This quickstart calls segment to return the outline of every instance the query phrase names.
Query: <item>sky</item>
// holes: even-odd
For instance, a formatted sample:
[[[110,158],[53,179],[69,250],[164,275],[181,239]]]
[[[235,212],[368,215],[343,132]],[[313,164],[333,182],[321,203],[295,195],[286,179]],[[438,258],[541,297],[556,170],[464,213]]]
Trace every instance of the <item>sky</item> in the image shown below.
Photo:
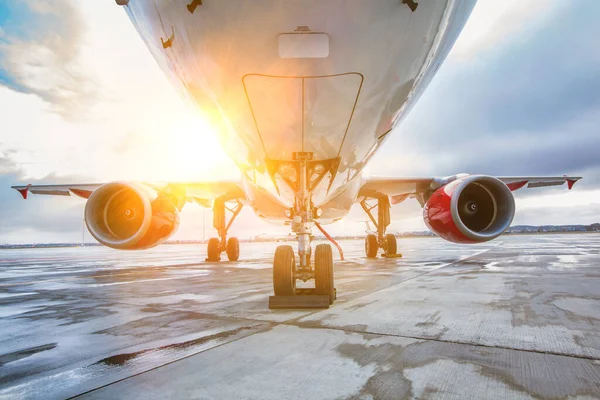
[[[157,66],[123,10],[112,1],[38,0],[0,0],[0,243],[75,242],[81,240],[84,199],[31,196],[26,202],[8,186],[21,183],[82,183],[121,180],[196,181],[239,178],[238,170],[225,154],[207,123],[180,97]],[[596,45],[600,32],[600,2],[581,0],[480,0],[450,55],[414,109],[368,165],[367,174],[383,176],[446,176],[461,172],[497,175],[573,175],[585,177],[571,192],[564,187],[516,191],[517,211],[513,224],[588,224],[600,221],[600,46]],[[189,203],[182,212],[180,229],[172,239],[199,239],[213,235],[210,211]],[[390,232],[425,230],[420,207],[415,200],[393,207]],[[286,235],[288,228],[271,226],[245,209],[232,228],[232,234],[245,238],[264,233]],[[358,206],[343,220],[329,227],[332,234],[363,234],[365,215]]]

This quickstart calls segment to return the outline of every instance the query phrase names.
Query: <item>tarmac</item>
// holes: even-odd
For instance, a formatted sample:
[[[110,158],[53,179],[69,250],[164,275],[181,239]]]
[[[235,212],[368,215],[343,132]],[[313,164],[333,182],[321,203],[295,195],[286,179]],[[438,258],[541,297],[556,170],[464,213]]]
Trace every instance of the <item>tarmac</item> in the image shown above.
[[[436,238],[399,239],[398,247],[404,258],[366,260],[362,241],[341,242],[347,260],[341,262],[334,249],[337,301],[327,310],[268,310],[268,298],[272,293],[271,259],[277,243],[242,243],[240,262],[205,262],[205,245],[166,245],[142,252],[121,252],[99,247],[48,249],[0,250],[0,399],[126,398],[131,399],[461,399],[600,399],[600,233],[559,235],[503,236],[493,242],[476,245],[455,245]]]

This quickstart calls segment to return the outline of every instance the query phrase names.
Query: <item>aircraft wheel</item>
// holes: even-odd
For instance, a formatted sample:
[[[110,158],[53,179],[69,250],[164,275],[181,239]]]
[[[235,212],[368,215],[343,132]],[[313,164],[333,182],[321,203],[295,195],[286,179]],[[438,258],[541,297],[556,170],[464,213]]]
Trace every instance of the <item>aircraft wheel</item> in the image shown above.
[[[386,242],[386,255],[396,255],[397,253],[397,242],[396,238],[394,234],[386,234],[385,238]]]
[[[287,245],[279,245],[275,252],[273,264],[273,283],[275,296],[291,296],[295,294],[296,281],[294,276],[295,262],[295,255],[291,246]]]
[[[368,234],[365,239],[365,251],[367,258],[376,258],[379,246],[377,240],[377,236],[373,234]]]
[[[234,237],[228,239],[226,251],[228,259],[231,261],[237,261],[239,258],[239,242],[238,238]]]
[[[207,260],[210,261],[220,261],[220,255],[221,251],[220,246],[220,240],[217,238],[210,238],[208,242],[207,249]]]
[[[315,253],[315,282],[316,294],[321,295],[329,295],[329,304],[332,304],[335,299],[335,294],[333,270],[333,259],[331,246],[328,244],[320,244],[316,246]]]

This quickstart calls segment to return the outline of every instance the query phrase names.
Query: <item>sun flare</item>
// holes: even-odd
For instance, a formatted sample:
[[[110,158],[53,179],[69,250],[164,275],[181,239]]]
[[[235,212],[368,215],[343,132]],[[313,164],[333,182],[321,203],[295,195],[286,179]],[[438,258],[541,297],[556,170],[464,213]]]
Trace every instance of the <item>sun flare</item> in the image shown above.
[[[215,131],[204,117],[196,114],[173,124],[168,134],[157,135],[151,143],[153,153],[162,155],[160,160],[153,164],[151,174],[163,180],[180,181],[190,181],[224,179],[235,177],[238,173],[235,165],[227,155],[221,146]]]

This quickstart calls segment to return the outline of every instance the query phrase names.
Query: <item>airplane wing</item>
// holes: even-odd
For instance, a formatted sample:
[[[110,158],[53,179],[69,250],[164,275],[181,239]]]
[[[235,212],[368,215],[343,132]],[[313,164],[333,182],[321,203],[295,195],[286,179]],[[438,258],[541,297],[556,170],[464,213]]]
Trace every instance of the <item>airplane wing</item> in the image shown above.
[[[95,189],[103,185],[95,183],[93,184],[51,185],[23,185],[11,186],[11,188],[15,189],[22,195],[23,199],[27,199],[29,193],[33,194],[63,196],[71,196],[72,194],[87,199]]]
[[[367,198],[375,198],[383,196],[389,196],[391,204],[396,204],[401,202],[410,197],[415,197],[423,205],[425,201],[423,197],[456,179],[468,176],[465,174],[459,174],[453,176],[440,178],[436,177],[422,178],[370,178],[364,183],[359,192],[357,201]],[[526,186],[530,188],[552,186],[558,186],[567,183],[568,190],[582,177],[559,176],[561,177],[496,177],[506,184],[512,192]]]
[[[245,200],[245,195],[241,187],[238,183],[230,181],[216,181],[212,182],[163,183],[141,183],[148,187],[159,191],[164,190],[168,190],[183,198],[187,201],[194,201],[206,207],[210,207],[213,200],[219,198],[226,201],[233,200]],[[73,195],[88,199],[94,190],[103,185],[103,183],[94,183],[90,184],[71,184],[49,185],[19,185],[10,187],[19,192],[25,200],[29,194],[49,195],[62,196],[69,196]]]

